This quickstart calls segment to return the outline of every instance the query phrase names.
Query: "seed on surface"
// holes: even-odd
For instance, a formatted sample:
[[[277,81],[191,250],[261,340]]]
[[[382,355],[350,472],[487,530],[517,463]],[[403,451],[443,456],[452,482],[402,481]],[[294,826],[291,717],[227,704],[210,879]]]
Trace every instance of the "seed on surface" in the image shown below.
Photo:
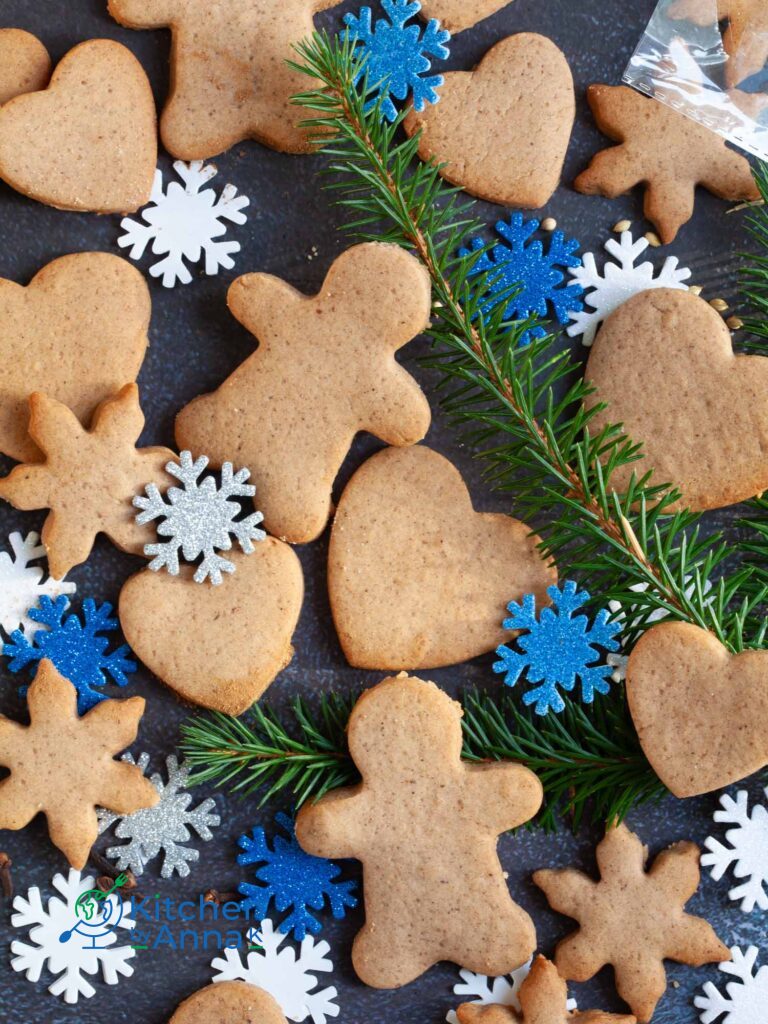
[[[660,247],[662,243],[658,235],[654,232],[649,231],[644,236],[651,246],[655,248]]]
[[[542,230],[549,232],[554,231],[557,226],[557,222],[555,218],[551,217],[547,217],[541,224]]]
[[[723,313],[729,309],[729,305],[724,299],[720,298],[716,298],[711,300],[709,304],[712,308],[718,312]]]
[[[733,316],[727,319],[726,323],[729,328],[734,331],[742,329],[744,326],[744,322],[739,316]]]

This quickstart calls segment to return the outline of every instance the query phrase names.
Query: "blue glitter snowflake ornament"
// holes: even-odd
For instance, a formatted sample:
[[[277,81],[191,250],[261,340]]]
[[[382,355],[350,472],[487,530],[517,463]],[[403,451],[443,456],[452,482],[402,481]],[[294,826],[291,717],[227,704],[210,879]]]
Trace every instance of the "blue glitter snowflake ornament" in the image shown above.
[[[434,104],[440,99],[437,90],[444,82],[443,75],[424,76],[431,68],[430,58],[445,59],[450,55],[446,44],[450,38],[450,33],[442,29],[438,21],[432,18],[423,31],[418,24],[406,24],[421,10],[421,4],[415,0],[382,0],[382,5],[390,20],[380,19],[373,26],[371,8],[363,7],[358,15],[348,14],[344,19],[347,29],[347,36],[354,39],[365,62],[355,81],[356,86],[365,75],[375,94],[366,108],[371,110],[380,100],[383,116],[392,123],[397,117],[397,110],[392,99],[405,100],[410,92],[414,109],[422,112],[426,103]]]
[[[484,312],[493,311],[504,302],[504,319],[522,321],[535,317],[546,317],[550,309],[561,325],[569,323],[571,311],[578,312],[583,310],[582,296],[585,289],[575,284],[563,285],[565,278],[562,269],[581,266],[581,258],[575,254],[581,245],[577,240],[567,240],[561,231],[552,232],[546,252],[540,240],[530,241],[540,225],[538,220],[524,221],[522,214],[513,212],[508,223],[500,220],[494,227],[503,240],[477,258],[470,275],[489,274],[488,294],[481,307]],[[486,243],[476,237],[458,253],[463,258],[484,249]],[[529,344],[532,339],[544,337],[547,333],[543,327],[537,326],[525,331],[521,344]]]
[[[357,906],[357,898],[351,894],[357,883],[350,881],[336,881],[342,869],[332,861],[312,856],[303,851],[296,838],[293,820],[287,814],[277,813],[275,821],[287,834],[287,838],[280,835],[274,835],[271,850],[267,842],[264,827],[255,827],[251,836],[243,835],[238,840],[238,845],[245,851],[236,858],[239,865],[259,864],[254,876],[262,885],[242,883],[238,891],[246,898],[241,901],[242,908],[249,912],[253,910],[259,919],[266,917],[272,898],[278,912],[292,911],[278,926],[278,930],[285,933],[292,931],[296,940],[303,941],[308,931],[315,935],[321,930],[321,923],[308,909],[322,910],[327,902],[335,919],[344,918],[347,909]]]
[[[83,601],[83,621],[74,613],[66,615],[70,603],[66,596],[60,596],[54,601],[44,595],[40,599],[38,608],[29,609],[28,618],[46,628],[35,631],[31,642],[20,629],[14,631],[9,642],[3,645],[3,655],[10,659],[10,671],[16,673],[44,659],[49,659],[60,673],[75,686],[78,696],[78,711],[81,715],[109,696],[95,688],[107,684],[109,680],[122,687],[128,684],[127,675],[136,671],[136,663],[128,657],[130,650],[125,643],[107,655],[108,636],[100,635],[116,631],[119,626],[117,618],[112,617],[112,606],[107,602],[98,607],[93,599]],[[26,695],[28,688],[27,684],[19,689],[20,696]]]
[[[542,608],[538,621],[536,617],[536,600],[533,594],[525,594],[522,605],[510,602],[508,610],[513,614],[502,623],[504,629],[528,631],[515,642],[523,653],[501,645],[496,652],[500,660],[493,665],[494,672],[505,675],[504,682],[512,688],[525,672],[527,682],[543,684],[523,694],[523,702],[527,707],[534,703],[536,713],[543,716],[551,710],[561,713],[565,705],[558,688],[570,693],[580,679],[583,703],[592,704],[596,692],[605,695],[610,689],[608,679],[613,669],[608,664],[593,664],[602,658],[598,646],[607,651],[617,651],[620,645],[614,638],[621,630],[620,624],[608,622],[608,610],[599,611],[591,627],[586,615],[573,614],[591,598],[587,591],[578,591],[575,581],[566,581],[562,591],[555,585],[546,590],[554,606]]]

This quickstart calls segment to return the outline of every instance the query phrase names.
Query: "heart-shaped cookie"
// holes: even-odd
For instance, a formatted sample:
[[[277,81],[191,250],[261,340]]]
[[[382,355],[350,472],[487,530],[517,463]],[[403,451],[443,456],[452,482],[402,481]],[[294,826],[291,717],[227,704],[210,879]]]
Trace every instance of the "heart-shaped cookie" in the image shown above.
[[[75,47],[60,61],[46,90],[18,96],[0,108],[0,177],[19,192],[60,209],[106,213],[134,212],[149,201],[157,159],[156,111],[148,79],[140,63],[125,46],[110,40],[91,40]]]
[[[676,797],[685,798],[717,790],[756,772],[768,763],[768,651],[749,651],[734,656],[710,633],[689,623],[663,623],[648,629],[632,652],[627,668],[626,687],[630,710],[643,749],[655,772]]]
[[[341,497],[330,538],[328,581],[333,617],[342,647],[351,666],[374,669],[423,669],[459,663],[491,650],[510,637],[501,627],[507,604],[533,592],[538,602],[550,603],[545,589],[557,580],[556,570],[543,561],[537,549],[538,540],[524,524],[506,515],[475,513],[468,490],[456,468],[447,459],[428,448],[421,446],[405,449],[386,449],[364,463],[351,479]]]
[[[562,52],[548,39],[537,34],[523,33],[506,38],[492,48],[473,72],[446,72],[438,103],[419,113],[411,110],[404,125],[409,136],[420,130],[419,155],[445,165],[439,172],[445,179],[472,194],[495,203],[522,208],[537,208],[545,205],[559,184],[575,115],[574,87],[570,68]]]
[[[727,506],[768,490],[768,359],[762,356],[734,356],[730,332],[720,316],[705,301],[688,291],[661,289],[642,292],[625,303],[604,322],[591,349],[585,377],[596,389],[589,402],[608,404],[590,423],[593,436],[607,423],[620,423],[632,441],[643,444],[645,460],[622,468],[612,476],[611,483],[618,490],[625,488],[633,471],[640,474],[653,469],[653,482],[674,484],[683,494],[678,506],[700,511]]]
[[[271,995],[256,986],[240,981],[226,981],[209,985],[193,994],[179,1006],[168,1024],[286,1024],[286,1020],[280,1008]]]
[[[28,399],[32,392],[41,392],[69,407],[86,426],[97,405],[136,378],[147,346],[151,306],[149,291],[141,273],[120,257],[104,253],[82,253],[59,258],[41,269],[26,288],[0,277],[0,361],[4,371],[0,391],[0,452],[20,461],[31,462],[41,459],[40,451],[26,433],[29,420]]]
[[[45,46],[33,35],[17,28],[0,29],[0,106],[17,96],[45,88],[50,78],[51,62]]]
[[[420,14],[425,19],[436,19],[440,21],[441,27],[454,34],[469,28],[507,6],[510,0],[423,0]]]
[[[290,546],[269,536],[250,555],[230,554],[237,570],[220,586],[193,582],[193,566],[183,566],[179,576],[145,570],[130,578],[121,589],[119,615],[123,632],[136,655],[160,679],[185,700],[232,715],[240,715],[257,700],[293,656],[291,641],[303,601],[303,577],[300,562]]]

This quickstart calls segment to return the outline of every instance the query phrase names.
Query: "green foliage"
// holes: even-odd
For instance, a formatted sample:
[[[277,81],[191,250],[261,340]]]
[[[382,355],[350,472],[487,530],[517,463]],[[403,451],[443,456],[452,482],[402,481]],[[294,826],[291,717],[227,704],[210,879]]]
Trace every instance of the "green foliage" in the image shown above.
[[[742,343],[741,348],[762,355],[766,355],[765,342],[768,338],[768,165],[760,163],[755,171],[755,179],[762,197],[762,203],[752,206],[752,211],[747,221],[750,234],[756,246],[756,252],[748,254],[742,271],[741,290],[751,309],[751,315],[744,318],[745,328],[754,336]]]

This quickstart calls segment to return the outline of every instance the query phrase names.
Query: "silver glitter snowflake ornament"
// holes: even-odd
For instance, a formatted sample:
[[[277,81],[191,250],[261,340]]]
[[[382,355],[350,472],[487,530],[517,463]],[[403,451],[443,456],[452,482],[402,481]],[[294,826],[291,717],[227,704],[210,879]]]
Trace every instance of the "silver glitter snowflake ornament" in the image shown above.
[[[170,878],[175,872],[184,878],[190,873],[190,864],[199,860],[199,849],[185,845],[192,837],[192,829],[204,842],[213,839],[211,828],[220,824],[220,817],[215,812],[215,801],[209,797],[195,808],[189,807],[193,799],[187,788],[189,769],[172,754],[166,759],[167,783],[158,772],[149,777],[161,797],[157,805],[123,816],[104,809],[98,809],[99,835],[116,823],[115,837],[129,841],[106,849],[106,856],[115,861],[120,871],[131,870],[137,876],[143,874],[147,863],[163,853],[164,857],[161,872],[161,878]],[[137,765],[145,774],[149,764],[149,755],[142,752],[137,763],[129,753],[122,760]]]
[[[182,451],[178,464],[172,461],[165,466],[167,472],[181,482],[182,487],[171,486],[163,496],[155,484],[146,485],[145,496],[135,496],[133,505],[142,510],[136,520],[140,525],[161,519],[156,529],[159,537],[169,537],[168,541],[145,545],[144,554],[155,557],[148,567],[156,572],[165,567],[171,575],[179,575],[179,553],[189,563],[203,557],[194,575],[195,582],[201,583],[209,578],[214,586],[222,583],[222,573],[234,573],[235,564],[215,552],[231,550],[233,535],[246,555],[255,550],[252,542],[264,540],[267,534],[257,526],[264,520],[260,511],[238,520],[242,507],[234,498],[255,496],[255,486],[246,483],[250,476],[249,469],[241,469],[235,474],[231,463],[225,462],[221,469],[221,486],[217,488],[216,479],[210,475],[199,479],[208,464],[208,457],[202,456],[194,461],[189,451]]]

